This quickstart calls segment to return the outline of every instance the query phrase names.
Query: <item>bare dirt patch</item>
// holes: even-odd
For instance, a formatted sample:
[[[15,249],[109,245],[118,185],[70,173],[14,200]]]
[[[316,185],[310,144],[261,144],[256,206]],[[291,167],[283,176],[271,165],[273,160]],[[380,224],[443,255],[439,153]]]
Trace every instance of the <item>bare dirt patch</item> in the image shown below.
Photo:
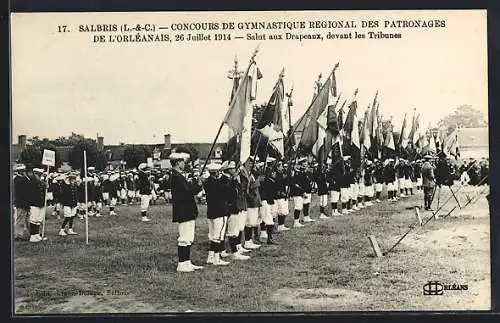
[[[278,290],[270,296],[272,301],[282,304],[285,308],[297,310],[301,310],[322,311],[320,310],[331,311],[342,310],[356,308],[364,302],[367,298],[366,294],[352,290],[344,289],[325,288],[303,289],[284,288]]]

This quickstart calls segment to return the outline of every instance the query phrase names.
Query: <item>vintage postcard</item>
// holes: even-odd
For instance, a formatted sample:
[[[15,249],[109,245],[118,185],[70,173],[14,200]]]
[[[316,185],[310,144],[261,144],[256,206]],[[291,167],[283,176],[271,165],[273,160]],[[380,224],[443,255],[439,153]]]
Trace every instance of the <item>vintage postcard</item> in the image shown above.
[[[378,11],[314,11],[67,13],[11,13],[12,142],[11,151],[12,176],[13,314],[233,312],[403,311],[487,310],[491,309],[487,47],[486,10],[428,10]]]

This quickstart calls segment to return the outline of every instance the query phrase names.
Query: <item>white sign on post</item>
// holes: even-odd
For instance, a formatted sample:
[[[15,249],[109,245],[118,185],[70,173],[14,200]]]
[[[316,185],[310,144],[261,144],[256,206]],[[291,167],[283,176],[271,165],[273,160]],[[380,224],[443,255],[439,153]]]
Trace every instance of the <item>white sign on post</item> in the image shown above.
[[[42,160],[42,165],[44,165],[54,167],[55,165],[55,151],[44,149]]]

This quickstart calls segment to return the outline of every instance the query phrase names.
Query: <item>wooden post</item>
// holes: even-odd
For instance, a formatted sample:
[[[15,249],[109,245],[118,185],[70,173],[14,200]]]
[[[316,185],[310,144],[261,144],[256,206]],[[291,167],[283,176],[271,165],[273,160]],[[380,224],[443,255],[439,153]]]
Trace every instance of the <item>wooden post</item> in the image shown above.
[[[89,244],[88,235],[88,199],[87,180],[87,160],[86,153],[85,149],[83,153],[84,155],[84,177],[85,197],[85,226],[86,242],[87,246]]]
[[[49,169],[49,167],[51,166],[47,165],[46,185],[45,192],[45,197],[43,213],[42,224],[42,235],[41,233],[42,241],[48,239],[44,237],[45,226],[47,209],[47,199],[48,187]]]
[[[384,256],[381,250],[375,237],[376,236],[371,235],[369,236],[368,236],[371,246],[374,252],[377,257],[382,257]]]

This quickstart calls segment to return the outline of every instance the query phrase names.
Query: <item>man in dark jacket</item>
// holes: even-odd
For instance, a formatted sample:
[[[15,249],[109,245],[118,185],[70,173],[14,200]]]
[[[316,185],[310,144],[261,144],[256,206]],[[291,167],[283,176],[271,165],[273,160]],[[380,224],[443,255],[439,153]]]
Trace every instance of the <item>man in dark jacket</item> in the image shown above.
[[[170,156],[170,161],[173,167],[171,179],[172,185],[172,219],[174,223],[178,223],[178,229],[179,235],[178,240],[178,261],[177,272],[191,272],[197,269],[201,269],[204,267],[193,265],[190,259],[190,251],[191,245],[194,241],[195,227],[195,221],[198,215],[198,210],[195,200],[195,196],[201,191],[202,187],[201,179],[196,182],[188,183],[182,172],[185,166],[185,159],[189,158],[189,155],[182,153],[172,153]]]
[[[424,204],[425,210],[431,210],[432,198],[434,188],[436,184],[435,182],[434,167],[431,163],[432,157],[428,155],[425,156],[425,161],[422,167],[423,188],[424,190]]]
[[[252,240],[252,235],[258,239],[259,235],[258,236],[259,225],[258,221],[259,215],[259,209],[261,206],[261,198],[259,192],[259,183],[257,180],[255,173],[253,158],[251,156],[244,165],[245,176],[248,181],[248,189],[246,194],[247,212],[246,221],[245,225],[244,232],[245,243],[243,247],[246,249],[256,249],[260,247],[260,246],[257,242]]]
[[[277,166],[276,174],[277,196],[276,205],[278,221],[278,232],[281,232],[291,230],[285,226],[285,220],[289,213],[289,207],[287,195],[288,177],[285,173],[283,162],[279,162]]]
[[[347,214],[352,212],[350,202],[351,198],[350,194],[351,174],[351,163],[350,156],[344,156],[344,164],[343,175],[341,176],[340,183],[341,188],[340,192],[340,196],[342,209],[342,214]]]
[[[38,242],[42,241],[42,238],[40,234],[40,229],[41,225],[44,220],[45,216],[45,206],[46,188],[46,184],[41,178],[43,171],[42,169],[34,168],[33,171],[33,175],[30,177],[29,194],[28,198],[30,203],[30,213],[29,217],[30,231],[30,242]],[[48,239],[45,236],[43,240]]]
[[[300,228],[304,226],[300,221],[300,215],[303,210],[304,206],[304,202],[306,181],[307,180],[305,172],[305,168],[302,164],[307,161],[307,157],[302,157],[297,161],[298,165],[296,165],[293,172],[291,176],[290,189],[290,195],[293,199],[294,203],[294,228]]]
[[[77,234],[73,229],[73,224],[77,209],[78,199],[78,188],[76,182],[76,175],[71,173],[64,177],[64,181],[61,185],[61,203],[63,211],[64,218],[59,234],[60,236],[73,235]],[[68,230],[66,233],[65,228],[68,224]]]
[[[227,220],[229,213],[227,203],[228,197],[230,193],[227,186],[221,181],[219,174],[221,166],[217,164],[210,164],[206,166],[210,174],[203,184],[204,190],[206,194],[207,212],[210,246],[208,257],[206,262],[209,264],[218,265],[228,265],[229,263],[221,259],[221,252],[225,251],[224,243]]]
[[[318,191],[320,210],[320,214],[319,219],[330,219],[326,214],[326,208],[328,204],[328,187],[326,171],[326,165],[319,165],[316,169],[314,176],[314,179],[317,185]]]
[[[374,204],[371,202],[374,195],[374,189],[373,185],[374,173],[374,166],[372,161],[370,160],[366,160],[366,162],[364,166],[364,173],[363,177],[364,185],[364,192],[365,206],[371,206]]]
[[[384,169],[383,164],[381,160],[375,159],[374,177],[375,183],[375,194],[376,202],[378,203],[382,200],[380,200],[383,189],[384,179]]]
[[[396,174],[394,164],[394,160],[392,159],[386,159],[384,163],[384,181],[386,185],[388,194],[388,200],[396,201],[397,192],[394,182],[395,184]]]
[[[18,165],[16,169],[16,173],[14,177],[14,187],[13,191],[14,199],[14,215],[15,239],[27,239],[29,235],[30,230],[28,229],[29,225],[29,219],[30,203],[29,198],[30,180],[26,173],[26,165]]]
[[[340,160],[335,163],[331,164],[326,176],[327,176],[328,187],[330,194],[330,200],[332,211],[331,216],[339,216],[340,214],[338,210],[338,202],[340,201],[340,197],[341,185],[344,168],[343,160]]]
[[[241,242],[240,236],[240,228],[239,221],[240,223],[239,213],[240,211],[238,207],[238,197],[242,188],[236,172],[236,166],[234,162],[225,161],[222,165],[221,170],[222,172],[221,181],[227,193],[227,204],[229,217],[227,223],[227,232],[226,234],[228,241],[230,253],[221,252],[221,256],[223,257],[231,255],[233,260],[246,260],[251,257],[242,254],[248,250],[243,248],[238,249],[237,245]]]
[[[146,173],[147,165],[146,163],[141,163],[138,167],[138,186],[137,188],[139,192],[141,201],[140,211],[141,213],[141,222],[148,222],[151,220],[147,216],[147,212],[151,198],[151,194],[152,190],[151,183],[148,174]]]

